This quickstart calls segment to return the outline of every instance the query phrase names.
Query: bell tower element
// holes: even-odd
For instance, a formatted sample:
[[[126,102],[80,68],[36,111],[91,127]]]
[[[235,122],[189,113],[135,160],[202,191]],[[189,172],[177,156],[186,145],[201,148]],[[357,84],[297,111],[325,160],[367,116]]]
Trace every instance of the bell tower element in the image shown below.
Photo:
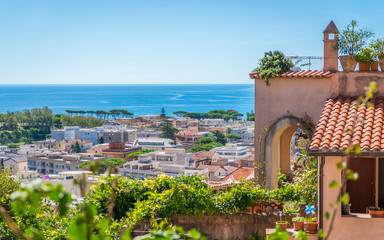
[[[338,34],[339,32],[336,26],[332,20],[323,32],[324,34],[324,62],[323,69],[325,72],[330,71],[334,72],[339,70],[338,69],[338,48],[337,50]]]

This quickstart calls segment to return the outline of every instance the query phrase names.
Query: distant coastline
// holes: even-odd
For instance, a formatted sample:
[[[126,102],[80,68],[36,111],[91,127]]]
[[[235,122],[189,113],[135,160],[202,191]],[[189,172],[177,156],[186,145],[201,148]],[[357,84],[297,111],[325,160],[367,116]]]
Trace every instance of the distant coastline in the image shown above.
[[[150,84],[123,84],[111,85],[97,84],[93,85],[87,84],[30,84],[26,85],[12,84],[0,84],[0,113],[4,113],[8,111],[21,111],[27,108],[31,108],[47,106],[52,109],[55,114],[64,113],[66,109],[70,109],[74,110],[78,109],[95,110],[104,109],[108,110],[113,109],[125,109],[131,112],[135,115],[156,114],[160,113],[162,107],[164,107],[167,114],[177,111],[198,112],[207,112],[214,109],[226,110],[233,109],[238,111],[244,114],[254,109],[254,88],[253,84]]]

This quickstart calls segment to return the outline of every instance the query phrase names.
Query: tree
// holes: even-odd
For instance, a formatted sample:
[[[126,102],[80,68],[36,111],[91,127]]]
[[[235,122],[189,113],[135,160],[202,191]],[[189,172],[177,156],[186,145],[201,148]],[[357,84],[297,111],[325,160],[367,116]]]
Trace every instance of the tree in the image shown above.
[[[177,111],[172,113],[178,117],[180,117],[186,114],[188,112],[182,111]]]
[[[254,121],[254,113],[252,109],[250,113],[247,112],[247,121]]]
[[[164,107],[162,107],[160,116],[161,118],[165,118],[166,117],[166,113]]]
[[[265,79],[266,86],[270,86],[269,79],[274,77],[278,75],[279,74],[289,71],[291,67],[295,66],[294,65],[290,59],[286,58],[284,54],[282,52],[278,51],[270,51],[264,53],[264,57],[260,60],[260,66],[253,71],[255,71],[259,72],[259,77]]]
[[[111,158],[104,161],[88,161],[79,165],[80,168],[88,169],[89,170],[93,168],[90,166],[98,164],[98,172],[100,173],[104,173],[107,169],[108,167],[113,168],[117,167],[118,166],[123,166],[127,161],[123,159],[119,158]]]
[[[18,181],[16,181],[14,177],[13,178],[10,172],[10,169],[4,169],[6,170],[0,172],[0,205],[4,207],[7,211],[11,209],[10,199],[10,195],[12,192],[17,190],[20,184]],[[0,219],[1,221],[1,216]]]
[[[203,144],[208,144],[214,141],[213,140],[211,137],[203,137],[199,139],[199,142]]]
[[[226,134],[231,134],[232,130],[231,128],[227,128],[226,132],[228,133]]]
[[[212,133],[213,136],[215,140],[215,142],[217,142],[223,145],[224,145],[226,144],[226,140],[225,135],[221,132],[217,130],[214,130]]]
[[[168,138],[174,140],[175,140],[175,133],[179,132],[179,129],[173,127],[173,125],[171,121],[165,119],[162,124],[162,129],[161,127],[162,134],[161,132],[160,137],[164,138]]]
[[[80,153],[81,151],[80,145],[77,140],[74,146],[73,151],[75,153]]]
[[[227,137],[226,138],[230,140],[228,141],[231,141],[237,139],[238,140],[242,138],[240,135],[234,134],[229,134],[225,136]]]

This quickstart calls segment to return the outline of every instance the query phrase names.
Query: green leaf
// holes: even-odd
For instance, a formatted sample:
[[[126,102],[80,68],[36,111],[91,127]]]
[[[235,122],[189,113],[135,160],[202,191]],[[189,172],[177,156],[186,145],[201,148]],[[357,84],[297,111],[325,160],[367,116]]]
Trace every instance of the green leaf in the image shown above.
[[[323,230],[321,228],[318,232],[317,236],[319,237],[317,238],[324,238],[325,236],[325,234]]]
[[[338,170],[341,170],[345,168],[346,167],[346,163],[341,161],[339,161],[338,163],[337,161],[337,166]]]
[[[200,232],[195,229],[193,229],[189,231],[188,234],[194,239],[199,239],[200,237]]]
[[[330,214],[327,210],[325,213],[325,219],[328,220],[330,219]]]
[[[356,144],[353,146],[353,153],[356,154],[360,154],[361,152],[360,145]]]
[[[296,238],[302,240],[308,240],[308,236],[304,231],[300,230],[298,230],[300,231],[294,234],[294,238]]]
[[[332,190],[332,188],[337,188],[339,185],[337,181],[336,180],[332,180],[332,181],[329,185],[329,186]]]
[[[349,195],[348,193],[344,193],[342,197],[341,198],[342,205],[343,204],[345,205],[348,204],[350,200]]]
[[[87,239],[87,231],[88,231],[85,217],[80,215],[76,219],[68,228],[68,233],[69,239],[73,239],[78,240]]]
[[[127,228],[126,228],[123,233],[122,240],[129,240],[133,239],[131,237],[131,232],[132,226],[131,226]]]

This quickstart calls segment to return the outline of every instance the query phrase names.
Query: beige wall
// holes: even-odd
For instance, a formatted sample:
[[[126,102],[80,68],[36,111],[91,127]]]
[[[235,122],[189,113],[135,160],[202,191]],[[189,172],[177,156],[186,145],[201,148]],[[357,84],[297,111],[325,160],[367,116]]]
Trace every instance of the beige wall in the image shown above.
[[[280,153],[276,153],[276,150],[267,154],[271,155],[274,154],[277,162],[271,162],[271,159],[266,159],[265,152],[265,143],[270,127],[280,119],[289,116],[293,116],[297,118],[303,118],[306,113],[312,120],[315,125],[320,116],[324,104],[327,98],[331,96],[332,88],[332,81],[328,78],[290,78],[286,79],[276,78],[277,79],[270,79],[271,86],[267,87],[263,79],[255,79],[255,157],[259,172],[269,173],[267,177],[266,175],[258,179],[263,179],[267,186],[272,187],[268,182],[275,180],[271,179],[277,177],[277,173],[280,162]],[[272,169],[266,169],[268,163]],[[277,129],[279,137],[282,132]],[[271,185],[277,185],[277,178],[276,183]]]
[[[272,162],[271,157],[273,150],[268,150],[266,144],[267,140],[273,126],[281,120],[288,117],[303,118],[306,113],[311,118],[314,125],[316,125],[318,121],[325,103],[328,98],[335,97],[339,95],[360,96],[364,95],[364,87],[368,85],[370,81],[377,81],[378,95],[384,95],[384,72],[337,72],[330,78],[278,78],[270,79],[271,86],[266,86],[264,79],[255,79],[255,156],[256,164],[259,174],[265,174],[258,179],[264,179],[264,183],[270,182],[275,170],[267,169],[278,166],[280,162]],[[274,133],[279,132],[279,129],[273,129]],[[279,124],[279,128],[286,127]],[[265,150],[272,151],[268,153]],[[269,174],[267,177],[265,173]]]

